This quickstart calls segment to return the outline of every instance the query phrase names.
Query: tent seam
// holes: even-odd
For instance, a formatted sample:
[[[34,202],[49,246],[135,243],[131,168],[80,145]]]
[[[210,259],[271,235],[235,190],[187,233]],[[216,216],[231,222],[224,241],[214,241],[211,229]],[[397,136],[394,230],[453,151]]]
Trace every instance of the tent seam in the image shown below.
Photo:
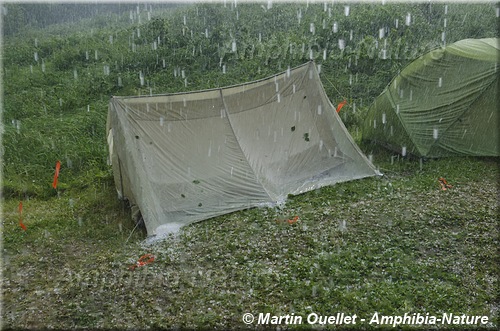
[[[332,111],[333,118],[337,118],[340,125],[347,134],[346,136],[349,143],[354,149],[354,150],[360,154],[362,158],[374,172],[375,175],[383,175],[375,167],[361,150],[358,145],[354,141],[354,140],[349,132],[345,126],[342,120],[336,111]],[[320,83],[320,92],[324,98],[333,110],[337,109],[333,105],[326,92],[320,78],[315,65],[313,63],[314,67],[314,71]]]
[[[242,148],[239,140],[234,130],[233,125],[231,121],[229,112],[228,111],[227,106],[225,102],[223,92],[223,88],[219,88],[219,89],[221,100],[224,106],[224,110],[226,114],[230,127],[231,130],[240,150],[245,157],[245,159],[249,167],[254,175],[256,179],[260,184],[262,188],[269,198],[270,201],[275,202],[271,197],[271,196],[268,191],[262,183],[255,172],[253,168],[250,164]]]

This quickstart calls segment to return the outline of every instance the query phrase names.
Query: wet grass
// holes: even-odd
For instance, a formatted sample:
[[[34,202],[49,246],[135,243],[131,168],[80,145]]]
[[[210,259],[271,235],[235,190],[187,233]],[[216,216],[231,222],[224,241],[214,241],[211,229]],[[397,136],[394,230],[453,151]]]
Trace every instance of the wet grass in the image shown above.
[[[498,159],[461,158],[425,161],[392,158],[389,153],[378,151],[373,154],[374,161],[385,175],[331,186],[290,198],[283,209],[251,209],[203,221],[184,228],[178,236],[152,245],[146,243],[144,233],[133,229],[128,212],[116,198],[111,177],[77,191],[66,190],[48,199],[24,200],[23,219],[27,232],[19,227],[18,200],[4,200],[3,309],[4,327],[11,328],[163,328],[244,328],[242,313],[294,314],[305,318],[311,311],[320,315],[355,314],[366,319],[365,328],[373,314],[398,315],[413,313],[437,315],[447,313],[489,316],[489,327],[498,326],[498,308],[499,240],[497,223],[498,209]],[[155,262],[130,272],[127,268],[146,252],[156,255]],[[453,187],[445,191],[440,189],[438,177],[444,177]],[[296,224],[280,221],[294,216],[300,216]],[[305,325],[281,325],[282,328],[299,328]],[[438,326],[454,329],[458,326]]]
[[[239,60],[225,54],[229,70],[222,74],[219,64],[219,46],[232,41],[233,10],[225,7],[189,7],[141,25],[143,41],[136,40],[138,48],[132,53],[126,48],[139,26],[130,23],[126,12],[123,28],[118,22],[102,29],[89,25],[60,26],[50,30],[27,30],[25,34],[3,39],[3,126],[2,231],[2,319],[4,328],[24,329],[55,328],[200,328],[243,329],[242,316],[244,312],[305,315],[312,311],[324,316],[340,312],[369,318],[375,311],[386,314],[447,312],[489,316],[492,326],[498,326],[498,207],[498,159],[459,158],[425,161],[402,159],[383,151],[371,151],[372,146],[362,147],[386,176],[338,184],[291,198],[283,209],[251,209],[207,220],[184,228],[180,235],[155,245],[146,245],[144,232],[133,227],[129,212],[117,198],[107,160],[105,125],[109,96],[176,92],[225,86],[264,77],[305,62],[306,58],[272,56],[276,40],[285,32],[291,41],[300,40],[311,22],[321,18],[323,3],[304,11],[303,26],[272,34],[272,26],[264,26],[272,38],[263,37],[263,55]],[[323,62],[323,77],[335,77],[334,83],[322,82],[334,102],[340,91],[359,105],[356,111],[342,111],[342,119],[349,128],[360,122],[369,103],[410,58],[390,61],[373,59],[369,54],[361,54],[353,87],[349,81],[351,56]],[[473,8],[452,6],[457,18],[466,13],[486,20],[469,19],[448,29],[447,43],[464,38],[495,35],[488,22],[496,22],[490,4]],[[413,33],[411,28],[398,31],[407,45],[424,45],[441,36],[442,19],[438,14],[425,32]],[[204,14],[219,34],[196,34],[189,43],[179,25],[179,17],[195,18]],[[368,9],[354,27],[354,35],[364,35],[371,27],[389,22],[387,6]],[[240,6],[242,24],[249,30],[247,44],[255,43],[263,21],[253,19],[263,12],[259,6]],[[131,271],[127,268],[146,252],[156,255],[154,263]],[[417,19],[419,11],[409,5],[397,4],[391,17],[397,18],[411,11]],[[63,162],[58,190],[50,187],[56,160]],[[164,34],[159,52],[151,52],[150,42],[160,34]],[[172,77],[172,69],[187,69],[189,86],[180,76]],[[442,192],[437,179],[444,176],[454,188]],[[178,40],[187,45],[173,51],[163,40]],[[23,219],[27,232],[19,226],[18,201],[23,200]],[[139,85],[138,72],[146,73],[147,86]],[[189,56],[198,42],[204,54]],[[287,11],[295,21],[296,8],[286,4]],[[358,143],[363,132],[356,130],[351,132]],[[103,65],[112,66],[110,75],[103,73]],[[188,18],[188,27],[202,31]],[[291,225],[285,220],[297,216],[299,220]],[[157,65],[163,56],[167,66]],[[269,10],[268,21],[277,16]],[[43,61],[33,60],[35,51]]]

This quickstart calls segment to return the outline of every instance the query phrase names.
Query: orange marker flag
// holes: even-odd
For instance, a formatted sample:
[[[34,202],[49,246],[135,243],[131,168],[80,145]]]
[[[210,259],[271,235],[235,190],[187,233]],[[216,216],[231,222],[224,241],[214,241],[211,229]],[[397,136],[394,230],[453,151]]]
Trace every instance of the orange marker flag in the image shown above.
[[[442,190],[447,190],[447,188],[452,188],[452,185],[448,184],[446,180],[442,177],[441,176],[438,180],[441,186]]]
[[[336,112],[339,113],[341,109],[347,102],[345,99],[344,101],[340,102],[337,107]]]
[[[27,230],[27,227],[23,224],[22,219],[22,210],[23,206],[22,201],[20,201],[19,206],[19,223],[22,229],[25,231]]]
[[[290,224],[293,224],[297,222],[299,218],[299,216],[296,216],[291,219],[290,219],[286,221]]]
[[[146,254],[142,256],[141,256],[137,262],[136,263],[136,264],[132,265],[127,269],[131,270],[135,270],[135,268],[144,266],[153,262],[154,262],[155,258],[155,256],[151,254]]]
[[[55,190],[56,189],[59,175],[60,167],[60,163],[59,159],[56,163],[56,165],[54,177],[52,186]]]

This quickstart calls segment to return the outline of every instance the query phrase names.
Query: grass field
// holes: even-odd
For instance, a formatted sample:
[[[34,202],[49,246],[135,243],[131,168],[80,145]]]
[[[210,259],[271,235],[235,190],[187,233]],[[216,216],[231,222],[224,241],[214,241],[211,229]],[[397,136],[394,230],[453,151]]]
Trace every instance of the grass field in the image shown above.
[[[283,209],[251,209],[203,221],[184,228],[178,236],[153,244],[147,244],[145,233],[133,227],[128,211],[116,197],[111,175],[80,190],[59,191],[53,198],[24,200],[22,217],[28,231],[23,231],[19,225],[18,199],[3,201],[3,327],[19,329],[32,328],[173,328],[264,328],[255,322],[247,327],[242,320],[243,313],[304,316],[303,325],[280,325],[281,329],[309,327],[304,319],[312,312],[321,315],[348,314],[367,319],[365,323],[349,326],[356,328],[378,326],[368,323],[375,312],[385,315],[421,314],[440,315],[444,313],[488,316],[489,323],[480,327],[494,328],[499,325],[498,284],[499,267],[498,190],[498,159],[458,158],[424,161],[395,158],[385,151],[374,152],[373,159],[385,176],[338,184],[291,198]],[[127,268],[145,253],[155,254],[155,262],[131,271]],[[443,176],[453,187],[444,192],[437,181]],[[423,330],[432,327],[457,329],[457,325],[423,325]],[[294,225],[282,221],[295,216],[300,216]]]
[[[314,59],[321,67],[322,85],[333,104],[348,100],[340,116],[358,144],[365,133],[359,129],[372,102],[404,67],[427,50],[467,38],[489,38],[498,36],[499,7],[497,3],[459,4],[412,2],[378,3],[316,2],[239,4],[235,1],[214,4],[202,1],[185,6],[131,5],[108,15],[101,6],[94,6],[96,16],[81,20],[83,4],[75,5],[71,19],[69,8],[53,2],[41,5],[6,3],[0,7],[5,30],[2,41],[1,109],[2,263],[1,325],[5,329],[141,329],[152,328],[179,329],[305,329],[311,313],[326,316],[341,313],[358,316],[358,325],[340,325],[349,329],[394,328],[391,323],[369,323],[376,313],[386,316],[413,314],[439,316],[445,313],[487,317],[488,323],[469,325],[422,325],[420,329],[499,328],[499,315],[499,158],[453,158],[424,161],[399,157],[370,145],[360,146],[385,176],[342,183],[290,198],[282,209],[249,209],[192,224],[164,241],[150,243],[144,231],[133,224],[129,210],[117,197],[112,174],[107,164],[106,121],[110,96],[143,95],[189,91],[226,86],[265,78]],[[302,317],[303,324],[258,325],[257,320],[247,326],[243,320],[244,313]],[[62,161],[58,189],[51,189],[55,161]],[[143,254],[154,254],[154,262],[129,270]],[[438,180],[442,176],[453,186],[442,191]],[[297,223],[286,222],[298,216]]]

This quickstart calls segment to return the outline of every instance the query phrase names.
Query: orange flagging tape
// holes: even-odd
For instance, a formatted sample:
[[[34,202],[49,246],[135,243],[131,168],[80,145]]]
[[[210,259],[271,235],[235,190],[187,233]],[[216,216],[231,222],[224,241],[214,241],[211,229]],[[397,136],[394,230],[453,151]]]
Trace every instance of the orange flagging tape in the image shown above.
[[[137,262],[136,263],[136,264],[130,266],[129,269],[129,270],[133,270],[138,267],[142,267],[143,266],[151,263],[154,262],[155,257],[151,254],[146,254],[142,256],[141,256]]]
[[[278,223],[282,222],[290,224],[294,224],[295,223],[299,220],[299,216],[296,216],[290,219],[284,220],[280,219],[276,219],[277,224]]]
[[[55,172],[52,186],[55,190],[57,187],[57,186],[59,174],[61,164],[60,161],[57,161],[56,164]]]
[[[22,201],[20,201],[19,206],[19,223],[21,228],[25,231],[27,230],[27,226],[26,228],[25,224],[23,224],[22,219],[22,210],[23,206]]]
[[[447,188],[452,188],[452,185],[448,184],[446,180],[442,177],[441,176],[438,180],[441,186],[442,191],[443,190],[447,190]]]
[[[347,102],[345,99],[344,101],[340,102],[337,107],[336,112],[339,113],[342,108]]]

